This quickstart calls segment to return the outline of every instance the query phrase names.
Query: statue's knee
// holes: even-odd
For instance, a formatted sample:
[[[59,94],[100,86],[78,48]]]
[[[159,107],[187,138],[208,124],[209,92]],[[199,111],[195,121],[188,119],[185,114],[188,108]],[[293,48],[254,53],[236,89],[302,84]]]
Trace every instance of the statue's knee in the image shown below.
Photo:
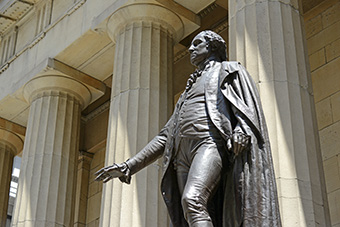
[[[198,213],[202,211],[202,208],[204,211],[204,202],[198,193],[187,193],[183,194],[181,202],[182,202],[182,206],[185,213]]]

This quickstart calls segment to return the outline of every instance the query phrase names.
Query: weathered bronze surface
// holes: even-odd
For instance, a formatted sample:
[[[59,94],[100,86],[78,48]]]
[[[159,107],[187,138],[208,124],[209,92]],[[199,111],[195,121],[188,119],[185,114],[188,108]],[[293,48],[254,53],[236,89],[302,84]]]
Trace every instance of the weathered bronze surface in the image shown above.
[[[227,61],[225,41],[218,35],[211,31],[203,31],[194,38],[189,49],[192,64],[198,68],[190,77],[185,90],[177,103],[173,114],[167,123],[157,136],[136,155],[123,163],[104,167],[96,173],[96,180],[102,180],[106,182],[117,176],[122,182],[130,183],[131,176],[157,159],[163,156],[163,172],[161,186],[161,191],[174,227],[196,226],[203,227],[234,227],[243,226],[250,227],[265,226],[272,227],[281,226],[275,180],[269,141],[266,125],[259,97],[254,82],[244,67],[237,62],[231,62]]]

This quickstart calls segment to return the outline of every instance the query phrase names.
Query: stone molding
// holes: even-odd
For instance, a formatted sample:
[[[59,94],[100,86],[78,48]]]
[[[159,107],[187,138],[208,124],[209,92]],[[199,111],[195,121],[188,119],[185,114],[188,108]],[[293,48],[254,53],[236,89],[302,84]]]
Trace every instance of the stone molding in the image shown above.
[[[179,41],[184,35],[184,23],[178,15],[172,11],[160,5],[149,3],[136,3],[129,5],[123,6],[112,14],[107,23],[108,33],[111,39],[115,42],[116,38],[116,35],[120,33],[121,29],[127,25],[133,22],[140,21],[149,21],[158,23],[165,28],[170,31],[173,36],[175,42]]]
[[[92,95],[88,87],[84,84],[72,78],[64,76],[58,75],[45,75],[38,77],[34,78],[27,83],[24,87],[24,96],[27,102],[32,103],[36,99],[40,97],[47,96],[63,96],[70,95],[75,97],[80,103],[83,109],[90,103],[92,99]]]
[[[109,110],[110,106],[110,101],[107,101],[101,105],[93,111],[86,115],[87,116],[82,116],[81,119],[82,121],[87,122],[95,118],[102,113]]]
[[[91,153],[84,150],[80,150],[79,153],[78,160],[78,164],[83,162],[87,162],[85,163],[90,164],[94,156],[95,155]]]
[[[4,147],[8,148],[4,150],[10,150],[13,155],[15,156],[20,152],[22,151],[24,144],[24,142],[19,136],[12,132],[3,128],[0,128],[0,147]]]

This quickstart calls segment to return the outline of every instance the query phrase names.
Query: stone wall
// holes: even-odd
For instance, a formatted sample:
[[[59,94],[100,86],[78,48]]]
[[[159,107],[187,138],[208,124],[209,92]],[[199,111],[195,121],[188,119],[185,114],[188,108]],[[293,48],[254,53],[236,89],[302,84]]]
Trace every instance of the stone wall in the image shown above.
[[[315,8],[305,15],[305,21],[308,51],[310,63],[316,108],[319,134],[320,134],[320,140],[328,199],[332,226],[340,227],[340,142],[340,1],[327,0]]]
[[[94,173],[104,166],[105,156],[105,144],[104,147],[96,152],[91,163],[89,181],[88,201],[87,206],[86,227],[95,227],[99,226],[99,222],[101,205],[102,190],[103,184],[102,182],[94,181],[95,176]]]
[[[89,172],[86,184],[84,179],[84,187],[88,187],[88,190],[83,190],[83,194],[86,194],[86,203],[78,207],[76,204],[76,215],[78,210],[82,215],[76,216],[75,223],[74,227],[99,227],[99,222],[101,206],[101,201],[103,184],[102,182],[94,181],[95,177],[94,173],[103,167],[104,167],[106,147],[106,143],[108,119],[109,113],[108,109],[108,105],[104,103],[103,105],[83,118],[82,136],[81,145],[81,150],[84,150],[91,155],[91,159],[89,159]],[[77,226],[77,221],[82,224]],[[78,178],[80,177],[79,170],[78,172]],[[84,196],[80,192],[80,197]],[[80,184],[78,179],[78,185]]]

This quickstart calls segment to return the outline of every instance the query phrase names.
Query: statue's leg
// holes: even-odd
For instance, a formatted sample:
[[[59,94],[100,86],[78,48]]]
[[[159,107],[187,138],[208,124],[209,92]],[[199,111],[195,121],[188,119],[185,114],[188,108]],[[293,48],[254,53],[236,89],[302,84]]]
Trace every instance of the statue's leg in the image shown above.
[[[222,168],[222,159],[220,154],[222,142],[218,143],[210,137],[209,139],[199,140],[191,140],[186,139],[182,141],[177,159],[177,175],[182,196],[182,206],[185,217],[190,227],[213,227],[212,221],[208,211],[208,201],[212,194],[220,179]]]

